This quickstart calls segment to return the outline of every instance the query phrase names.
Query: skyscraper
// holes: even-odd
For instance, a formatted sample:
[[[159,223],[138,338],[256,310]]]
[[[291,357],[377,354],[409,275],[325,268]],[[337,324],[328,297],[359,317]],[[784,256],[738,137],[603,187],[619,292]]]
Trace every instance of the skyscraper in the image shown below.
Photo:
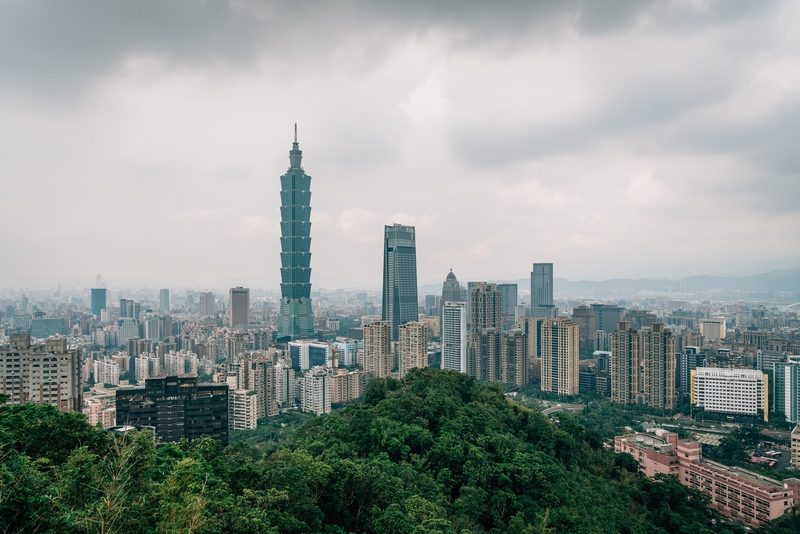
[[[635,404],[639,402],[640,398],[639,392],[640,352],[638,332],[632,327],[631,323],[620,321],[617,325],[616,329],[610,337],[611,341],[611,360],[610,364],[611,386],[611,400],[623,404]]]
[[[170,304],[170,296],[169,289],[160,289],[159,294],[159,307],[160,311],[165,312],[169,312],[171,307]]]
[[[107,292],[106,288],[91,288],[91,307],[92,315],[95,315],[99,318],[101,310],[106,309],[106,302]]]
[[[301,166],[302,154],[297,141],[297,128],[295,123],[295,134],[293,147],[290,153],[290,167],[281,178],[281,295],[277,335],[279,339],[299,340],[312,337],[314,332],[314,321],[310,296],[311,290],[311,256],[310,187],[311,177],[307,175]]]
[[[199,292],[199,315],[212,315],[214,312],[214,296],[213,292]]]
[[[376,321],[364,327],[363,333],[364,339],[364,356],[362,367],[365,371],[372,373],[373,377],[378,378],[385,378],[391,374],[394,358],[392,351],[391,332],[391,324],[386,321]]]
[[[418,320],[417,268],[416,263],[415,228],[411,226],[406,226],[395,223],[391,226],[385,225],[382,312],[382,320],[390,322],[392,340],[398,340],[399,327],[405,323]]]
[[[466,302],[444,302],[443,307],[442,346],[442,355],[441,364],[442,368],[467,373],[467,335]]]
[[[501,375],[500,364],[500,341],[502,318],[502,295],[498,289],[497,284],[480,282],[474,284],[469,296],[470,310],[470,330],[468,356],[468,373],[479,380],[492,381],[498,381]]]
[[[516,310],[518,299],[518,284],[506,283],[496,285],[498,290],[502,296],[502,307],[501,311],[502,317],[502,327],[504,331],[508,331],[513,327],[516,320]]]
[[[553,301],[553,263],[534,263],[531,275],[531,312],[532,316],[554,318],[557,316],[557,311],[554,306]]]
[[[579,391],[579,329],[578,324],[571,320],[564,318],[544,320],[541,327],[541,375],[541,390],[566,395],[577,395]]]
[[[249,288],[238,287],[230,289],[230,308],[229,312],[230,326],[245,325],[249,323],[250,299]]]
[[[675,336],[667,329],[663,323],[655,323],[641,331],[641,345],[644,363],[644,374],[643,379],[645,402],[648,406],[665,410],[672,410],[676,406],[675,377]]]

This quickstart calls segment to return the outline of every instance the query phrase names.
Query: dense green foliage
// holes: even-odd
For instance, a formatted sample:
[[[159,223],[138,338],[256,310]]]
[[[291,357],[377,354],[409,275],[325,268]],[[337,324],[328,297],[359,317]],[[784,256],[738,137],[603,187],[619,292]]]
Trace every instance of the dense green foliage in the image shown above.
[[[0,408],[0,532],[179,532],[384,533],[388,534],[598,532],[646,533],[671,532],[691,533],[740,532],[705,507],[706,497],[669,479],[654,482],[639,475],[636,462],[630,455],[616,455],[605,447],[600,436],[561,413],[556,425],[539,412],[508,401],[499,386],[481,384],[459,373],[428,369],[412,371],[404,380],[373,380],[361,403],[347,407],[339,413],[309,420],[283,446],[258,448],[242,442],[224,448],[208,439],[156,447],[149,433],[115,437],[87,425],[80,414],[60,413],[45,404]]]

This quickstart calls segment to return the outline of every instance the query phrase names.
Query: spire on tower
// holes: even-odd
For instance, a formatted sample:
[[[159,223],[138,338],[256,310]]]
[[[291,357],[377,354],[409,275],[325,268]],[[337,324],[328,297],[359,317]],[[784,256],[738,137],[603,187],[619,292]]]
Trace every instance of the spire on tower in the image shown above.
[[[294,126],[294,143],[296,143],[298,142],[297,137],[297,123],[295,123]]]

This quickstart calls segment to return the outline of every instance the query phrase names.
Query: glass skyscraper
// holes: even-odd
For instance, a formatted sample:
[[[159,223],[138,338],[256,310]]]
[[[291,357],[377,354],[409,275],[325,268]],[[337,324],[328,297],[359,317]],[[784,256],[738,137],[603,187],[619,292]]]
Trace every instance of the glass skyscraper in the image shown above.
[[[292,340],[311,338],[314,332],[314,322],[310,294],[311,290],[310,215],[310,187],[311,177],[305,173],[301,166],[302,154],[297,141],[297,128],[295,123],[295,136],[292,150],[290,152],[290,168],[281,178],[281,300],[277,339]]]
[[[392,340],[397,341],[400,326],[408,322],[417,321],[419,316],[418,309],[415,227],[396,224],[392,226],[385,226],[382,311],[382,320],[391,323],[392,331]]]
[[[91,310],[93,315],[100,317],[101,310],[106,309],[106,302],[107,292],[106,288],[91,288]]]

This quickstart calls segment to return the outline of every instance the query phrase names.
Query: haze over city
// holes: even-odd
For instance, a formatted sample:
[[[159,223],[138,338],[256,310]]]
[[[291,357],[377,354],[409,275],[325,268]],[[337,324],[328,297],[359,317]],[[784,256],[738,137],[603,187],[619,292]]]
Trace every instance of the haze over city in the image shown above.
[[[0,162],[3,208],[0,212],[0,239],[14,257],[0,266],[0,284],[7,286],[89,285],[99,271],[107,281],[158,282],[231,286],[238,282],[276,289],[279,281],[279,176],[285,172],[294,123],[298,123],[305,170],[312,176],[313,283],[323,287],[380,286],[383,225],[396,222],[417,227],[419,283],[441,282],[451,266],[461,278],[524,278],[535,260],[555,263],[557,277],[589,280],[702,273],[758,272],[798,266],[800,106],[800,8],[796,2],[633,2],[425,3],[218,3],[52,4],[9,2],[0,5]]]

